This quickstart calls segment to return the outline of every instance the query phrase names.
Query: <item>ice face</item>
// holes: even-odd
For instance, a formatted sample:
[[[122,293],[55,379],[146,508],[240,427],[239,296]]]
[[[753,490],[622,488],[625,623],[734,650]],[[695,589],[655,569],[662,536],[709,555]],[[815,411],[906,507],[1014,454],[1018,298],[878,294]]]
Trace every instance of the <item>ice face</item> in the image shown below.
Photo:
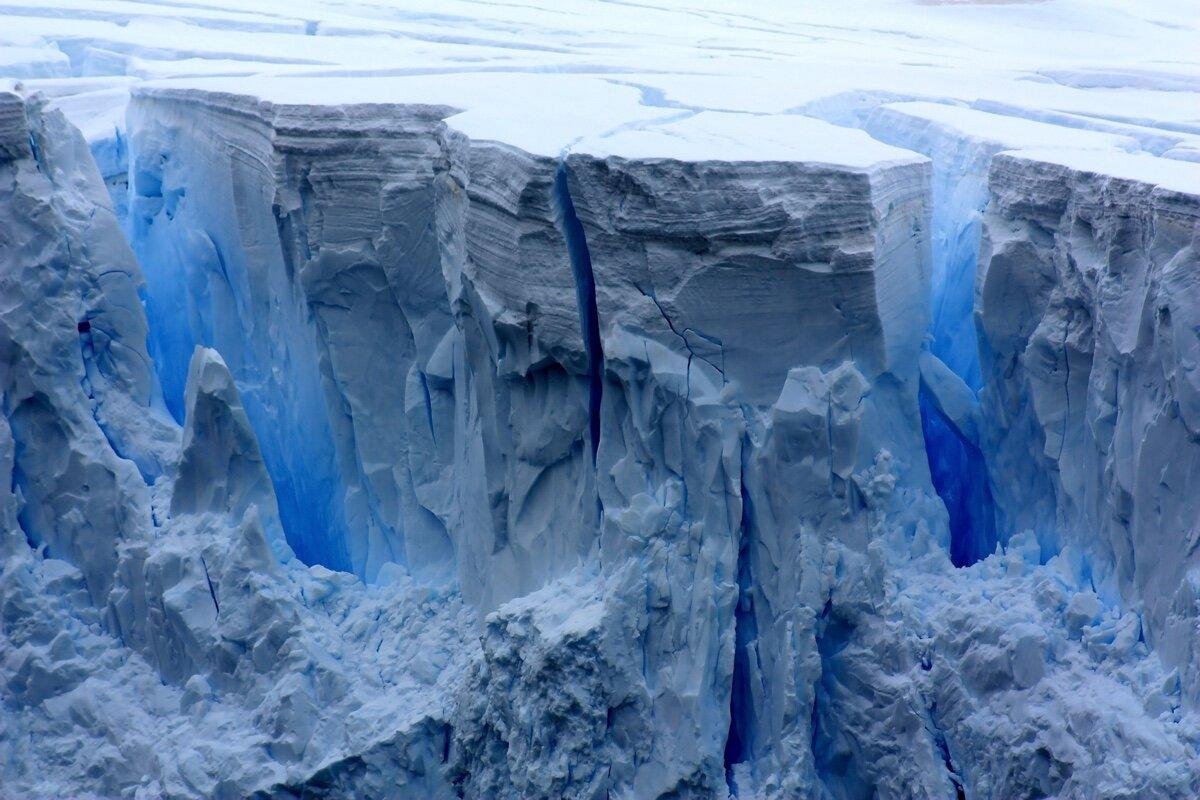
[[[447,735],[437,700],[476,650],[468,637],[472,616],[453,593],[414,588],[408,577],[389,572],[369,591],[348,575],[304,567],[288,553],[264,459],[233,379],[217,352],[199,348],[191,360],[181,431],[164,407],[144,343],[148,331],[137,293],[140,276],[82,138],[59,114],[7,92],[0,95],[6,244],[1,275],[6,299],[3,333],[4,422],[0,430],[4,571],[0,649],[6,697],[3,746],[6,783],[36,796],[86,792],[106,797],[137,784],[162,797],[285,792],[312,779],[383,794],[403,784],[416,797],[448,797],[451,791],[442,774],[423,765],[441,763]],[[49,765],[57,748],[73,754],[68,782]],[[250,756],[233,768],[217,766],[230,752]],[[267,730],[271,754],[256,744]],[[394,719],[395,707],[409,709],[404,720]],[[342,736],[353,714],[355,733]],[[351,683],[348,673],[371,676]]]
[[[164,473],[176,436],[160,404],[155,376],[144,347],[146,325],[137,294],[140,271],[125,242],[84,141],[59,112],[44,115],[12,93],[2,95],[6,230],[4,254],[5,337],[4,406],[14,446],[11,484],[24,500],[19,521],[31,545],[80,565],[91,597],[100,605],[111,587],[118,541],[141,531],[138,509],[148,502],[147,484]],[[114,504],[112,492],[127,498]]]
[[[1090,579],[1105,596],[1139,595],[1145,605],[1145,636],[1155,642],[1169,623],[1177,631],[1189,588],[1185,576],[1196,558],[1194,514],[1175,493],[1194,459],[1191,409],[1195,390],[1190,368],[1195,337],[1177,337],[1178,325],[1189,326],[1195,255],[1197,167],[1143,155],[1098,159],[1089,153],[1030,152],[997,157],[989,177],[994,200],[987,217],[980,286],[981,317],[988,371],[995,376],[983,398],[994,424],[989,445],[1001,465],[1018,460],[1032,467],[1030,481],[1008,485],[1007,526],[1035,530],[1044,550],[1080,549]],[[1194,686],[1195,662],[1181,651],[1179,666]]]
[[[217,112],[207,126],[195,127],[179,107],[164,103],[134,108],[132,237],[147,272],[147,308],[154,332],[151,342],[169,406],[178,410],[184,383],[179,359],[197,343],[218,347],[241,382],[248,416],[257,429],[292,545],[302,559],[372,578],[384,562],[399,562],[416,571],[439,568],[450,546],[440,517],[445,500],[418,495],[440,494],[437,463],[392,463],[404,453],[409,435],[436,442],[439,424],[447,446],[449,405],[440,402],[423,367],[449,330],[450,320],[433,226],[430,178],[436,143],[415,115],[411,130],[394,124],[390,136],[376,135],[374,159],[363,157],[364,142],[345,131],[347,161],[314,160],[300,148],[273,145],[271,123]],[[415,402],[424,412],[406,414]]]
[[[0,688],[0,780],[20,796],[498,798],[1192,797],[1200,792],[1193,346],[1196,201],[1194,83],[1175,68],[1144,69],[1146,49],[1183,63],[1192,22],[1168,8],[1006,6],[1003,26],[988,5],[872,6],[869,30],[839,10],[560,6],[308,7],[231,10],[149,6],[136,18],[87,0],[54,0],[71,18],[7,11],[0,56],[56,76],[0,89]],[[995,45],[984,70],[975,44]]]

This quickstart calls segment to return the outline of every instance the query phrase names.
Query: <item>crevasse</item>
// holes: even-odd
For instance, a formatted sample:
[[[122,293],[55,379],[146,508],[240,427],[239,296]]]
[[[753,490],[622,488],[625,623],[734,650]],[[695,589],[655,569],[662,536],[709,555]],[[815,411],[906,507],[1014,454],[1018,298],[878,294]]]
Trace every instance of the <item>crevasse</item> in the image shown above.
[[[603,395],[604,356],[596,300],[596,284],[585,232],[576,213],[569,189],[568,168],[565,162],[559,165],[554,178],[554,194],[556,209],[559,214],[574,279],[584,346],[587,357],[589,420],[588,428],[593,464],[599,449],[601,426],[601,406]]]
[[[988,202],[987,175],[991,155],[1004,145],[938,121],[943,108],[927,103],[884,104],[867,115],[862,125],[879,139],[923,153],[932,159],[930,244],[932,257],[931,312],[927,350],[950,369],[976,397],[982,388],[975,314],[975,289],[982,228],[982,213]],[[987,458],[977,439],[973,441],[946,417],[924,384],[921,395],[921,425],[933,484],[949,514],[952,559],[956,566],[968,566],[991,554],[1013,531],[998,531]],[[955,114],[969,116],[973,112],[950,108],[951,120]]]

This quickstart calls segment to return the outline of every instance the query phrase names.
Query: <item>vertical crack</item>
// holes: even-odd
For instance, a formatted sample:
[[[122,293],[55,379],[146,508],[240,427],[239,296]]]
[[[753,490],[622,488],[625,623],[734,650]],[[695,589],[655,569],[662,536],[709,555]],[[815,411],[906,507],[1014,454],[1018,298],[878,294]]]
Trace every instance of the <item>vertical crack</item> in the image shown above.
[[[219,616],[219,604],[216,591],[208,570],[206,562],[202,554],[200,559],[205,576],[208,589],[216,612],[215,616]]]
[[[603,371],[604,357],[600,335],[594,273],[584,229],[577,215],[569,189],[566,162],[560,162],[554,181],[554,198],[574,278],[582,335],[587,361],[589,393],[589,432],[592,449],[593,466],[597,456],[600,434],[600,414],[603,386]]]
[[[27,512],[27,502],[25,498],[29,495],[25,487],[28,481],[16,457],[16,445],[14,436],[14,449],[12,465],[10,492],[18,501],[18,511],[16,517],[17,526],[21,531],[29,547],[36,552],[41,545],[31,526],[31,521]]]
[[[418,369],[417,371],[423,393],[423,397],[426,415],[426,421],[429,428],[432,442],[435,447],[437,446],[437,433],[434,421],[431,393],[429,387],[427,375],[423,370]]]
[[[985,456],[979,448],[961,434],[938,407],[936,399],[922,380],[918,394],[919,412],[926,455],[933,487],[947,509],[950,532],[950,558],[955,567],[969,566],[993,553],[999,540],[995,522],[995,504],[992,496]]]
[[[753,731],[755,724],[755,703],[752,690],[752,676],[761,670],[760,664],[750,662],[755,657],[758,633],[752,595],[754,584],[751,561],[754,522],[753,509],[743,470],[741,481],[742,515],[739,534],[736,570],[738,594],[734,617],[735,653],[730,695],[730,719],[724,752],[724,765],[729,793],[737,797],[735,766],[752,761],[754,756]]]
[[[935,718],[937,711],[937,705],[935,701],[930,706],[928,710],[929,727],[928,732],[932,735],[933,742],[941,757],[949,780],[955,790],[955,800],[966,800],[966,793],[965,784],[953,760],[945,734],[937,724]]]
[[[1063,456],[1071,414],[1070,393],[1071,389],[1070,358],[1069,341],[1071,318],[1067,315],[1063,327],[1063,344],[1062,348],[1064,368],[1064,396],[1065,412],[1060,439],[1060,443],[1057,461],[1061,462]]]

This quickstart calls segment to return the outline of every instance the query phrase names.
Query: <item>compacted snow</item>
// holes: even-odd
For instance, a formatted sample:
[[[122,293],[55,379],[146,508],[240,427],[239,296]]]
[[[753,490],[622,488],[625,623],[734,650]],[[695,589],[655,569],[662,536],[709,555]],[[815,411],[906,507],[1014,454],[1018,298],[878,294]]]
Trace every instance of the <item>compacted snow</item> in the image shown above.
[[[15,0],[0,8],[0,798],[888,798],[1188,800],[1200,796],[1200,14],[1192,2],[876,0],[852,3],[438,2]]]

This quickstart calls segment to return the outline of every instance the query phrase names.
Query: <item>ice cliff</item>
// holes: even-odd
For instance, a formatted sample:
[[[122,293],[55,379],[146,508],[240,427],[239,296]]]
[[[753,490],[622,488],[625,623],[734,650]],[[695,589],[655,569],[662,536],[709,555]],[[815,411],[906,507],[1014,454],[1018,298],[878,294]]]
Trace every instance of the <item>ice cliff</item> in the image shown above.
[[[1005,88],[961,101],[830,79],[782,111],[711,103],[712,85],[681,80],[671,98],[649,76],[409,74],[189,78],[136,85],[108,76],[0,86],[0,796],[172,798],[760,798],[1163,799],[1200,797],[1200,289],[1200,174],[1189,124],[1081,110],[1064,100],[1022,107]],[[138,21],[100,35],[79,20],[58,46],[82,72],[153,71]],[[270,59],[273,36],[317,39],[318,22],[194,9],[236,48]],[[1165,78],[1050,72],[1055,86]],[[223,49],[210,71],[234,69]]]

